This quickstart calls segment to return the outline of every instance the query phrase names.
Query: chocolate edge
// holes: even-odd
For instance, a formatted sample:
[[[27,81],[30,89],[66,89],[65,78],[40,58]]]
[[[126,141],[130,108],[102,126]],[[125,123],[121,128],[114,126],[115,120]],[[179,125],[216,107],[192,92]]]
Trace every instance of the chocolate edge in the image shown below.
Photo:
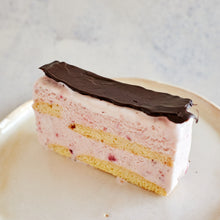
[[[46,76],[58,82],[61,82],[65,84],[69,87],[74,91],[76,91],[84,95],[88,95],[92,97],[107,101],[116,105],[120,106],[129,107],[143,112],[151,116],[155,117],[164,116],[168,118],[171,121],[175,123],[182,123],[188,120],[193,117],[196,121],[197,123],[198,119],[194,114],[193,114],[187,111],[193,104],[192,100],[187,98],[184,98],[166,93],[158,92],[151,90],[149,90],[145,88],[140,86],[123,83],[118,81],[101,76],[91,72],[72,65],[66,63],[64,62],[54,61],[52,62],[44,65],[39,68],[39,69],[43,70]],[[73,83],[69,82],[67,81],[69,80],[62,80],[56,73],[57,69],[56,71],[48,71],[55,65],[62,65],[67,66],[70,68],[75,68],[76,70],[82,72],[79,74],[87,74],[95,79],[103,81],[103,83],[106,82],[112,83],[116,86],[122,86],[126,88],[141,89],[145,91],[146,92],[148,92],[160,95],[165,95],[170,97],[168,98],[178,99],[184,101],[185,101],[185,105],[181,107],[181,111],[178,109],[171,113],[162,112],[161,113],[159,108],[155,111],[150,110],[145,107],[141,106],[134,105],[130,103],[129,104],[129,100],[122,100],[125,102],[119,102],[114,100],[107,96],[102,97],[91,92],[81,90],[83,89],[76,88]],[[67,78],[64,73],[61,77]],[[104,87],[103,85],[103,89],[105,89]],[[174,108],[175,110],[175,105]]]

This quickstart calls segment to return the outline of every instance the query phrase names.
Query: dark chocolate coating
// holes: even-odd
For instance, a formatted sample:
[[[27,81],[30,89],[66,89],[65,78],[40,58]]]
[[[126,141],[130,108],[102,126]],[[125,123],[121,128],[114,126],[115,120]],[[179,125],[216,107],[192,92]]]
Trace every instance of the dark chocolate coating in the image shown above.
[[[196,117],[191,113],[186,110],[192,106],[192,100],[185,98],[183,98],[165,93],[158,92],[146,89],[142,87],[123,83],[107,78],[98,75],[88,71],[82,69],[64,62],[55,61],[45,65],[39,68],[44,71],[47,76],[53,79],[58,82],[62,82],[64,83],[73,90],[85,95],[87,95],[103,100],[107,101],[119,106],[123,106],[132,108],[143,112],[151,116],[165,116],[171,121],[175,123],[182,123],[186,121],[192,117]]]

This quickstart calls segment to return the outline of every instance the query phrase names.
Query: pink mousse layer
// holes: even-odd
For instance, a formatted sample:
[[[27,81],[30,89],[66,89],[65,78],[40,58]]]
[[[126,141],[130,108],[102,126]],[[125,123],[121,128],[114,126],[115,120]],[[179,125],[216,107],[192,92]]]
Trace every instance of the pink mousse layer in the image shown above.
[[[129,153],[129,152],[113,148],[104,144],[105,143],[95,141],[87,138],[75,132],[64,125],[63,120],[58,118],[36,112],[37,125],[38,133],[39,138],[42,145],[48,146],[48,144],[56,144],[64,146],[72,150],[73,158],[79,155],[89,155],[97,158],[103,160],[109,161],[126,168],[142,176],[148,180],[166,189],[167,192],[169,192],[171,188],[171,176],[173,171],[171,167],[165,166],[162,163],[150,160],[146,158]]]
[[[62,123],[63,128],[67,128],[72,123],[76,123],[98,129],[126,138],[130,141],[138,143],[149,148],[153,151],[160,152],[170,156],[174,161],[174,167],[169,174],[164,173],[165,179],[162,185],[156,182],[155,183],[163,187],[169,191],[177,184],[179,177],[183,175],[188,165],[188,159],[191,143],[191,133],[193,120],[191,119],[181,124],[176,124],[170,121],[165,117],[152,117],[140,111],[125,107],[121,107],[108,102],[97,99],[86,95],[82,95],[70,89],[62,83],[58,83],[47,77],[41,77],[36,83],[34,89],[34,100],[45,102],[52,104],[58,104],[63,107],[62,118],[59,123]],[[156,173],[150,173],[155,182],[158,177]],[[98,143],[88,139],[90,145],[95,145]],[[164,171],[170,167],[168,167],[162,164],[159,165],[165,169],[159,171]],[[128,153],[127,152],[115,150],[123,155]],[[77,140],[82,140],[78,134],[75,134]],[[133,162],[133,166],[137,166],[138,163]],[[143,161],[149,161],[141,157]],[[64,131],[58,130],[62,133],[66,133]],[[144,173],[145,167],[142,167],[143,171]],[[77,142],[82,146],[83,143]],[[41,134],[40,138],[44,138]],[[158,172],[152,170],[150,172]],[[150,180],[148,175],[146,178]],[[48,126],[50,124],[48,120]],[[51,138],[50,141],[54,141]],[[129,158],[132,156],[129,154]],[[140,170],[137,172],[140,174]],[[39,121],[43,121],[39,119],[38,115]],[[48,130],[51,126],[47,128]],[[138,156],[133,156],[135,158]]]

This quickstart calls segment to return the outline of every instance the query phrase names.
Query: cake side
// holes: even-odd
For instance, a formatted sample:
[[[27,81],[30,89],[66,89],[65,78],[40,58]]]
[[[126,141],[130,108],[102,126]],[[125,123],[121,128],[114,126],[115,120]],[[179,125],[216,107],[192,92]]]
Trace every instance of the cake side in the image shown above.
[[[60,119],[46,115],[43,117],[38,118],[39,115],[37,115],[37,122],[40,123],[40,128],[41,132],[38,133],[41,144],[50,149],[52,149],[58,153],[65,156],[70,157],[74,160],[80,160],[86,157],[90,157],[94,158],[99,161],[105,161],[111,167],[113,163],[120,171],[122,167],[123,168],[142,177],[147,181],[152,183],[163,191],[167,188],[166,184],[170,179],[172,167],[164,167],[162,163],[157,163],[150,160],[146,158],[132,154],[126,151],[120,150],[104,144],[100,141],[98,142],[87,138],[77,133],[72,131],[64,126],[60,121]],[[110,167],[109,170],[105,170],[106,172],[111,173]],[[60,133],[55,132],[60,129]],[[127,178],[126,180],[130,182]]]
[[[152,117],[140,111],[125,107],[120,107],[108,102],[74,92],[62,83],[58,83],[47,77],[43,77],[35,83],[34,96],[34,103],[33,107],[36,113],[38,132],[41,143],[47,146],[57,146],[52,148],[56,151],[62,154],[66,154],[70,156],[70,152],[73,152],[72,157],[83,158],[88,157],[87,162],[91,164],[96,160],[114,164],[140,176],[161,188],[163,192],[169,193],[175,187],[181,172],[187,168],[187,160],[180,161],[177,157],[177,152],[180,152],[179,148],[183,149],[185,144],[190,147],[190,143],[186,143],[185,139],[181,139],[179,134],[185,132],[189,137],[191,131],[183,130],[181,126],[172,122],[165,117]],[[79,145],[84,146],[91,146],[82,153],[79,150]],[[177,169],[174,172],[173,165],[177,161],[181,171]],[[97,152],[106,152],[104,157],[98,156]],[[191,126],[192,119],[181,124],[188,124]],[[101,148],[96,150],[94,154],[90,153],[96,148],[95,145]],[[74,140],[78,140],[82,142],[74,143]],[[124,177],[129,182],[136,183]],[[128,165],[133,163],[133,167]],[[124,163],[120,162],[124,159]],[[136,161],[138,157],[140,161]]]
[[[176,152],[173,166],[174,168],[172,178],[172,184],[171,189],[173,189],[177,184],[180,178],[184,176],[187,172],[189,165],[189,156],[191,147],[192,135],[192,130],[193,120],[192,118],[186,123],[178,124],[177,126],[179,127],[178,138],[180,140],[177,144],[177,148],[178,150]]]

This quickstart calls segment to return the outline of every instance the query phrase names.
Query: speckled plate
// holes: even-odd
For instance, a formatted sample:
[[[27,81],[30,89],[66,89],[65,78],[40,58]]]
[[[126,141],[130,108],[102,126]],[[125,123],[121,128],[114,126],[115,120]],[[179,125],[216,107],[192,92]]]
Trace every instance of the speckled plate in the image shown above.
[[[192,148],[190,158],[190,167],[187,174],[180,182],[174,191],[167,197],[161,197],[130,184],[126,183],[121,184],[116,178],[82,163],[73,162],[45,149],[38,143],[35,130],[33,109],[31,107],[31,101],[24,104],[14,111],[0,123],[0,219],[42,220],[71,219],[83,220],[92,219],[96,220],[113,219],[127,220],[146,219],[194,219],[220,219],[220,109],[216,106],[203,98],[191,92],[171,86],[151,81],[139,79],[118,79],[125,82],[141,85],[153,89],[192,98],[199,111],[200,119],[199,123],[194,125]]]

